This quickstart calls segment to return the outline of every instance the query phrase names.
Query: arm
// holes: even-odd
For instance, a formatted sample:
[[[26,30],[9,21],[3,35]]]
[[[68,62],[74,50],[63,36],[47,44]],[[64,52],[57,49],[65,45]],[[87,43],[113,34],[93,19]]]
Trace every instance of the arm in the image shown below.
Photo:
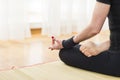
[[[67,48],[69,48],[75,45],[80,42],[90,38],[99,33],[101,29],[108,14],[109,13],[110,5],[98,2],[97,1],[93,14],[92,19],[90,23],[81,33],[77,34],[74,38],[69,38],[71,39],[60,41],[62,40],[55,40],[56,43],[54,45],[53,43],[51,47],[48,48],[54,50],[55,49],[59,49],[57,50],[64,48],[62,47]]]
[[[97,2],[95,6],[95,8],[93,14],[92,19],[89,25],[80,33],[73,38],[73,41],[76,43],[78,43],[85,40],[90,38],[99,33],[101,29],[108,14],[109,13],[110,5],[98,2]]]

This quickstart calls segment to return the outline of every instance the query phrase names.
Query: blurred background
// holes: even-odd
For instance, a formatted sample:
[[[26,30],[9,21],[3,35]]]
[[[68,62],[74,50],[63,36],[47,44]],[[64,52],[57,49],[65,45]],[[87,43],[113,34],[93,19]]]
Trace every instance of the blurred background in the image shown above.
[[[0,0],[0,40],[19,40],[31,37],[32,32],[31,31],[35,29],[42,30],[40,31],[41,33],[39,34],[50,36],[50,35],[54,35],[58,36],[62,34],[70,34],[74,32],[79,32],[87,26],[85,25],[89,22],[93,9],[94,5],[96,0]],[[105,26],[104,29],[107,29],[107,26],[105,22]]]
[[[59,60],[59,54],[58,56],[59,51],[52,51],[47,48],[51,45],[51,40],[50,36],[53,35],[57,37],[59,39],[65,39],[70,37],[74,35],[84,29],[89,22],[92,15],[93,9],[95,5],[96,0],[0,0],[0,70],[6,69],[10,69],[15,67],[28,66],[36,64],[49,62]],[[102,33],[100,31],[100,34],[89,40],[95,41],[93,42],[98,43],[107,39],[110,39],[108,38],[109,34],[107,30],[108,28],[107,23],[107,19],[106,21],[103,28]]]

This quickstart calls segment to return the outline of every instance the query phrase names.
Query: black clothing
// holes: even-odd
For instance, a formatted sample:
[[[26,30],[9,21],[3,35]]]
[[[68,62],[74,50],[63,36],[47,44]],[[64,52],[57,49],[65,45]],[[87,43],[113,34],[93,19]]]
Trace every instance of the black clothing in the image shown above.
[[[97,0],[97,1],[111,6],[110,9],[108,16],[109,21],[110,37],[110,46],[109,50],[103,52],[96,56],[88,57],[87,57],[79,50],[80,46],[79,44],[68,48],[64,48],[60,50],[59,55],[61,60],[65,63],[71,66],[72,66],[88,70],[97,72],[101,73],[115,76],[119,76],[120,78],[120,0]],[[63,43],[65,44],[63,45],[67,44],[68,47],[70,45],[68,44],[67,43],[68,42],[74,44],[72,39],[70,42],[69,40]]]
[[[64,40],[63,39],[62,44],[64,48],[70,48],[76,45],[77,44],[79,43],[74,43],[73,39],[74,37],[71,38],[66,40]]]
[[[81,45],[77,45],[73,47],[68,49],[69,48],[64,48],[60,50],[59,55],[60,58],[65,64],[79,68],[87,70],[101,73],[114,76],[119,76],[120,78],[120,54],[115,52],[112,52],[108,50],[109,51],[105,51],[96,56],[88,57],[87,57],[79,50],[80,46]]]

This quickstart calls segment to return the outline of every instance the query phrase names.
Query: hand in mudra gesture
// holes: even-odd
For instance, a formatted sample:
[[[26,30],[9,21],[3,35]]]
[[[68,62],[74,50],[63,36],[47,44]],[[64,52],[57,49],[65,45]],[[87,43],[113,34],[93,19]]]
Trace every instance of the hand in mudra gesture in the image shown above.
[[[56,38],[52,36],[52,43],[50,47],[49,48],[49,49],[54,50],[59,50],[63,48],[62,43],[62,41],[57,39]]]

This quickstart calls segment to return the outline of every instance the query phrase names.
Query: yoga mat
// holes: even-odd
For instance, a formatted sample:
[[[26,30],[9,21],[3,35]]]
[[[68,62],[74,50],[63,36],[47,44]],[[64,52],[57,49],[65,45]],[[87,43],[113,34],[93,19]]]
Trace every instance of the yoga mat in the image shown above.
[[[31,66],[22,68],[15,68],[17,69],[13,68],[12,70],[0,71],[0,80],[120,80],[120,77],[117,77],[109,76],[97,73],[84,70],[72,67],[66,65],[60,61],[54,61],[56,62],[52,62],[38,65]]]

